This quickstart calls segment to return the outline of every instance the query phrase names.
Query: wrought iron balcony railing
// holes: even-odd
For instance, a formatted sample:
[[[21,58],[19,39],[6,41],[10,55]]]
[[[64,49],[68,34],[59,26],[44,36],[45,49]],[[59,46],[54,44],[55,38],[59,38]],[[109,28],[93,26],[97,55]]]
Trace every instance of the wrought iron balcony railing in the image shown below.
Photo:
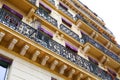
[[[38,0],[27,0],[34,5],[36,5],[36,1]]]
[[[1,10],[0,13],[0,22],[6,25],[7,23],[7,26],[19,33],[27,37],[41,45],[46,48],[50,50],[63,57],[71,62],[72,62],[77,65],[85,69],[87,70],[85,71],[88,71],[102,78],[102,80],[112,80],[112,78],[107,72],[103,70],[93,63],[85,59],[78,55],[73,51],[65,47],[51,39],[51,38],[44,33],[40,31],[35,29],[28,25],[22,22],[20,22],[18,18],[13,15],[11,15],[12,14],[6,12],[3,10]],[[15,26],[10,27],[12,26],[10,26],[11,22],[5,19],[7,14],[8,15],[9,15],[18,21],[19,21],[19,24],[21,25]],[[6,14],[6,15],[3,15],[3,13]]]
[[[82,32],[82,38],[78,38],[80,37],[75,33],[62,24],[60,25],[60,29],[64,32],[78,41],[83,44],[86,44],[84,43],[88,42],[100,50],[104,53],[106,54],[115,60],[120,63],[120,58],[114,53],[110,51],[100,44],[93,39],[88,36]]]
[[[74,19],[73,15],[69,12],[63,8],[59,5],[58,7],[59,9],[60,10],[66,14],[73,19]]]
[[[20,25],[20,23],[21,19],[15,15],[10,13],[11,12],[6,12],[8,11],[4,9],[0,9],[0,22],[12,28],[12,29],[15,28]]]
[[[100,50],[104,53],[106,54],[115,60],[120,63],[120,58],[114,53],[110,51],[100,44],[91,38],[86,35],[87,34],[82,33],[83,37],[83,40],[84,38],[85,42],[89,42],[90,43],[94,46]]]
[[[48,12],[41,7],[39,7],[39,8],[36,12],[37,14],[46,20],[53,25],[57,27],[58,25],[57,20],[56,20],[52,17],[50,16]]]
[[[111,39],[111,38],[106,35],[102,33],[93,25],[86,20],[81,16],[80,15],[76,15],[75,18],[76,19],[80,19],[88,25],[93,29],[102,35],[104,35],[102,36],[114,43]]]
[[[45,34],[32,28],[26,28],[29,30],[26,32],[30,33],[31,32],[32,34],[30,35],[26,35],[26,33],[24,33],[24,30],[22,33],[20,32],[22,34],[26,36],[35,41],[39,44],[45,47],[61,56],[79,66],[82,67],[88,71],[100,77],[104,80],[106,79],[108,80],[112,80],[112,77],[108,74],[107,73],[107,72],[101,69],[96,65],[91,62],[90,62],[76,54],[76,53],[67,48],[66,48],[63,46],[59,44],[50,38],[51,37],[45,36]],[[23,22],[22,27],[29,27],[31,26],[24,25],[24,24]],[[20,29],[17,29],[18,33],[19,31],[18,30]],[[36,36],[31,35],[34,34]]]
[[[95,18],[90,15],[88,14],[90,13],[88,13],[79,6],[79,5],[75,3],[73,2],[75,1],[71,0],[72,3],[85,14],[89,17],[100,25],[103,26],[100,22],[98,22]],[[78,1],[81,3],[79,0]],[[88,9],[91,11],[89,8]],[[102,19],[101,21],[103,21]],[[84,4],[83,3],[83,5],[84,5]],[[93,12],[93,14],[94,14],[94,13]],[[96,17],[97,17],[97,16],[96,15]]]
[[[47,0],[54,5],[55,5],[55,1],[53,0]]]
[[[75,33],[66,27],[62,24],[60,25],[60,29],[64,32],[78,41],[80,41],[79,36]]]
[[[60,27],[61,30],[70,36],[78,41],[83,44],[87,42],[88,42],[100,50],[104,53],[106,54],[115,60],[120,63],[120,58],[114,53],[110,51],[96,41],[88,36],[86,34],[82,33],[82,38],[78,38],[80,37],[75,33],[66,27],[65,25],[61,24]]]

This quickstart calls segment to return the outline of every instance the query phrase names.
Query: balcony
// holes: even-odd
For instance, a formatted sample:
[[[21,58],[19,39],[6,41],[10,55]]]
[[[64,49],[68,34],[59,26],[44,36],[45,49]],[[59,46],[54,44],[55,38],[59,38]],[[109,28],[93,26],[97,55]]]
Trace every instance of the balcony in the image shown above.
[[[9,7],[13,8],[17,8],[20,12],[21,10],[23,14],[28,15],[28,13],[32,10],[33,11],[37,9],[36,1],[38,0],[6,0],[7,4],[10,3],[8,4],[13,5],[13,7],[11,6],[8,7],[11,8]]]
[[[95,18],[90,15],[89,14],[89,13],[84,10],[77,4],[72,0],[71,1],[72,3],[85,14],[89,17],[100,25],[103,26],[100,22],[98,22]],[[91,11],[89,8],[87,8],[83,3],[83,7],[84,6]],[[79,0],[78,1],[82,4]],[[96,13],[91,12],[94,14]],[[97,17],[97,16],[96,15],[96,17]],[[102,22],[103,22],[103,21],[102,20]]]
[[[58,26],[57,21],[58,20],[56,20],[48,14],[50,13],[48,12],[41,7],[38,7],[40,8],[36,11],[36,15],[37,13],[38,15],[46,20],[53,25],[57,27]]]
[[[60,25],[60,29],[64,32],[78,41],[83,44],[86,44],[84,43],[88,42],[100,50],[104,53],[106,54],[115,60],[120,63],[120,59],[117,55],[110,51],[100,44],[91,38],[86,35],[87,34],[82,33],[83,38],[82,36],[82,38],[79,38],[79,36],[68,28],[62,24]]]
[[[91,12],[100,20],[103,22],[105,22],[101,19],[103,18],[101,18],[95,13],[91,10],[79,0],[78,1]],[[94,20],[101,25],[102,25],[102,24],[98,22],[95,18],[90,15],[90,17]],[[89,15],[90,14],[86,13],[87,14]]]
[[[80,19],[88,25],[93,29],[98,32],[100,31],[94,26],[81,16],[82,15],[77,14],[75,17],[76,20]]]
[[[73,19],[74,19],[73,15],[61,6],[59,4],[58,9],[60,10],[66,14]]]
[[[5,12],[7,11],[1,10],[0,11],[0,22],[5,25],[6,25],[17,32],[25,36],[35,42],[36,42],[42,46],[50,50],[63,57],[71,62],[72,62],[80,67],[84,68],[85,70],[90,72],[100,77],[104,80],[112,80],[112,78],[107,72],[103,70],[93,63],[89,61],[88,61],[75,53],[75,52],[65,47],[51,39],[51,38],[44,33],[40,31],[35,29],[28,25],[23,22],[20,21],[19,20],[19,19],[10,13]],[[15,26],[17,25],[13,25],[11,28],[10,24],[11,26],[11,22],[7,19],[5,19],[6,17],[6,15],[10,15],[10,17],[14,17],[14,20],[15,18],[18,22],[19,21],[19,25]]]
[[[101,51],[115,60],[120,63],[120,59],[117,55],[110,51],[100,44],[91,38],[86,35],[87,34],[82,33],[83,37],[83,40],[84,38],[85,42],[88,42],[97,48]]]
[[[80,15],[76,15],[75,18],[76,20],[80,19],[93,29],[102,35],[103,35],[103,37],[107,39],[108,40],[109,40],[114,43],[109,36],[105,35],[105,34],[100,32],[97,27],[94,26],[86,20],[81,16]]]
[[[67,34],[72,37],[78,41],[80,41],[79,38],[79,36],[68,28],[66,27],[62,24],[60,26],[60,30],[61,30]]]
[[[107,39],[112,42],[112,40],[108,37],[110,36],[108,36],[103,33],[100,34]],[[113,41],[113,43],[114,43],[114,42]]]
[[[8,11],[4,9],[0,9],[0,22],[8,26],[13,29],[15,28],[16,30],[16,26],[17,28],[20,24],[21,18],[19,18],[19,17],[15,15],[10,13],[11,12],[6,12]]]
[[[91,43],[91,44],[99,49],[109,56],[111,57],[118,62],[120,62],[120,60],[118,56],[113,53],[109,51],[107,51],[109,50],[105,48],[101,45],[92,39],[88,37],[89,38],[82,36],[85,38],[79,38],[79,36],[75,33],[73,32],[69,29],[63,25],[60,25],[60,29],[66,33],[70,36],[72,37],[83,44],[87,42]],[[50,16],[49,17],[49,13],[47,13],[44,9],[40,8],[39,7],[39,11],[38,9],[36,13],[43,18],[52,24],[57,27],[57,21],[53,18]],[[77,15],[77,19],[81,18],[79,19],[81,19],[87,24],[91,27],[98,32],[98,29],[97,28],[93,26],[84,19],[84,18],[80,16],[78,17]],[[106,38],[108,37],[103,36]]]
[[[55,1],[53,0],[48,0],[51,4],[55,5]]]
[[[75,33],[62,24],[60,25],[60,29],[64,32],[78,41],[83,44],[87,43],[87,42],[91,44],[97,48],[101,51],[109,56],[115,60],[120,63],[120,59],[117,55],[110,51],[100,44],[88,36],[82,32],[82,38],[78,38],[80,37]]]

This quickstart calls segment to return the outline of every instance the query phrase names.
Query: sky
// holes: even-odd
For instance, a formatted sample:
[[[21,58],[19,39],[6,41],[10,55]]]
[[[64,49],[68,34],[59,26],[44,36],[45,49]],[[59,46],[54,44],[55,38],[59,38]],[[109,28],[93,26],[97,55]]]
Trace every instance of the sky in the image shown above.
[[[120,0],[79,0],[83,3],[90,9],[94,12],[100,17],[104,20],[105,23],[107,28],[111,31],[112,31],[113,35],[114,33],[115,39],[119,45],[120,43],[120,27],[119,29],[120,25]]]

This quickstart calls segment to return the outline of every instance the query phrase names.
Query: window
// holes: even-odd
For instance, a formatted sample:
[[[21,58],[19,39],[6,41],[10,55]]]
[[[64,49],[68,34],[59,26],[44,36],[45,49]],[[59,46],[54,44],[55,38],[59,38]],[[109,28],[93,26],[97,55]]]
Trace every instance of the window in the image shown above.
[[[72,24],[68,21],[63,18],[62,17],[62,22],[66,25],[71,28]]]
[[[47,34],[51,39],[53,37],[53,33],[43,27],[38,28],[44,33]]]
[[[59,4],[59,8],[61,8],[67,11],[68,10],[67,6],[60,2]]]
[[[70,44],[66,42],[65,45],[67,46],[65,47],[71,50],[76,53],[78,52],[78,49]]]
[[[0,80],[5,80],[6,77],[6,73],[7,73],[7,66],[6,65],[4,65],[5,63],[3,62],[1,63],[1,61],[0,61]],[[1,65],[2,64],[2,65]]]
[[[39,8],[41,8],[45,10],[48,14],[50,14],[52,10],[51,11],[51,7],[50,9],[48,6],[45,6],[47,5],[42,2],[39,3]]]
[[[6,77],[9,65],[12,63],[12,60],[0,54],[0,80],[6,80]]]
[[[58,80],[56,79],[52,77],[51,76],[51,80]]]

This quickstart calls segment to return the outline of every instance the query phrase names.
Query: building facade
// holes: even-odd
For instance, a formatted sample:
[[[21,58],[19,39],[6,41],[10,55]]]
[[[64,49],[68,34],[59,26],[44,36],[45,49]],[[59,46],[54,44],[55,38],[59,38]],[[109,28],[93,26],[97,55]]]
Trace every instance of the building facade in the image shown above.
[[[120,48],[116,41],[114,36],[111,31],[106,28],[104,21],[100,17],[90,10],[87,6],[83,4],[78,0],[0,0],[0,80],[120,80]]]

